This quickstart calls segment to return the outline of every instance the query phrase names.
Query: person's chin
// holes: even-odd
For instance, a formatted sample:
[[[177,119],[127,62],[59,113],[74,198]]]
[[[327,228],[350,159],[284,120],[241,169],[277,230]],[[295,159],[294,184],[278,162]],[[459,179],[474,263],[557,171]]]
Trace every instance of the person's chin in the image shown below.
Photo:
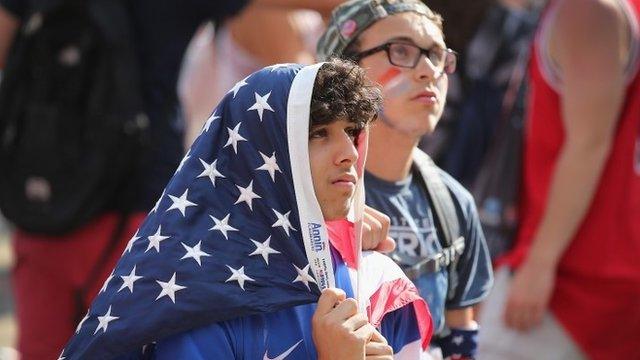
[[[332,211],[328,211],[324,216],[325,221],[332,221],[346,219],[347,216],[349,211],[349,207],[348,206],[337,209],[332,209]]]

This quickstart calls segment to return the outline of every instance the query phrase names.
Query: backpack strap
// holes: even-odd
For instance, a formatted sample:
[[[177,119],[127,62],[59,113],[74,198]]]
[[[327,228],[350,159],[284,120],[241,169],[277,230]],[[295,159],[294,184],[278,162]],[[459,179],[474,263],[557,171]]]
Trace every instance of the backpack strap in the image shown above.
[[[447,299],[452,299],[454,295],[458,282],[458,277],[455,269],[459,258],[465,248],[464,239],[461,235],[459,221],[455,207],[450,193],[439,174],[439,170],[431,158],[425,153],[419,149],[415,148],[413,152],[413,159],[415,165],[419,171],[430,197],[436,221],[440,226],[441,231],[444,236],[439,238],[443,249],[442,254],[447,258],[448,272],[448,288]]]

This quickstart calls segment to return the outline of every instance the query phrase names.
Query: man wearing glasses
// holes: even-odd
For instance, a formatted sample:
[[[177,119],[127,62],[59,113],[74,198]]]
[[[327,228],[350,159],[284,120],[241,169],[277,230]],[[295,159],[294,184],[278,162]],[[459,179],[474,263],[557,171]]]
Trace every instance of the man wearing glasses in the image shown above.
[[[455,71],[456,53],[446,47],[443,37],[441,17],[417,0],[350,0],[334,10],[329,25],[317,47],[320,60],[336,57],[354,60],[365,69],[370,79],[377,82],[383,90],[384,108],[377,125],[371,129],[365,179],[367,204],[391,217],[390,235],[397,240],[397,248],[392,256],[403,266],[429,304],[435,326],[436,335],[432,347],[431,355],[467,359],[475,357],[477,325],[473,319],[473,305],[483,300],[492,285],[492,272],[486,245],[472,197],[464,188],[445,172],[433,166],[425,173],[425,154],[416,149],[421,136],[433,132],[443,112],[448,83],[447,75]],[[434,182],[443,185],[444,192],[450,195],[459,227],[458,241],[448,246],[445,240],[447,216],[440,217],[434,201]]]

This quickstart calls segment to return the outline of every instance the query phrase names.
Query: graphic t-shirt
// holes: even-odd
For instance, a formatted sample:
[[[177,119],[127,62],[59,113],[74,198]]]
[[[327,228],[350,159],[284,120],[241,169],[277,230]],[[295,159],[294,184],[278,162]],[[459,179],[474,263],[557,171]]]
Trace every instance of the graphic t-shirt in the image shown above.
[[[491,263],[473,199],[467,190],[441,169],[439,173],[452,196],[460,224],[461,234],[465,239],[465,249],[457,264],[458,283],[451,299],[447,300],[448,280],[447,268],[435,273],[425,273],[414,281],[422,296],[427,302],[433,318],[435,333],[441,332],[444,327],[444,310],[467,307],[479,302],[487,295],[492,283]],[[399,182],[390,182],[382,180],[367,172],[365,174],[366,200],[368,205],[388,215],[391,219],[390,236],[395,239],[397,244],[396,251],[409,256],[428,257],[435,255],[442,250],[441,235],[437,229],[428,193],[421,176],[414,170],[407,178]]]

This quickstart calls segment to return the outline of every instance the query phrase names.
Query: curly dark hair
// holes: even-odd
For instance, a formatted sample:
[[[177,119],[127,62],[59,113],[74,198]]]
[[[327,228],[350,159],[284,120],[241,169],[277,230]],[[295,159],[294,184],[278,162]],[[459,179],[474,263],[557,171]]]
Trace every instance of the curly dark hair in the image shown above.
[[[360,129],[376,119],[382,104],[382,97],[379,89],[371,83],[366,77],[364,70],[354,63],[338,59],[332,59],[321,66],[316,77],[313,90],[310,109],[310,127],[329,124],[341,118],[345,118],[350,122],[356,124]]]

